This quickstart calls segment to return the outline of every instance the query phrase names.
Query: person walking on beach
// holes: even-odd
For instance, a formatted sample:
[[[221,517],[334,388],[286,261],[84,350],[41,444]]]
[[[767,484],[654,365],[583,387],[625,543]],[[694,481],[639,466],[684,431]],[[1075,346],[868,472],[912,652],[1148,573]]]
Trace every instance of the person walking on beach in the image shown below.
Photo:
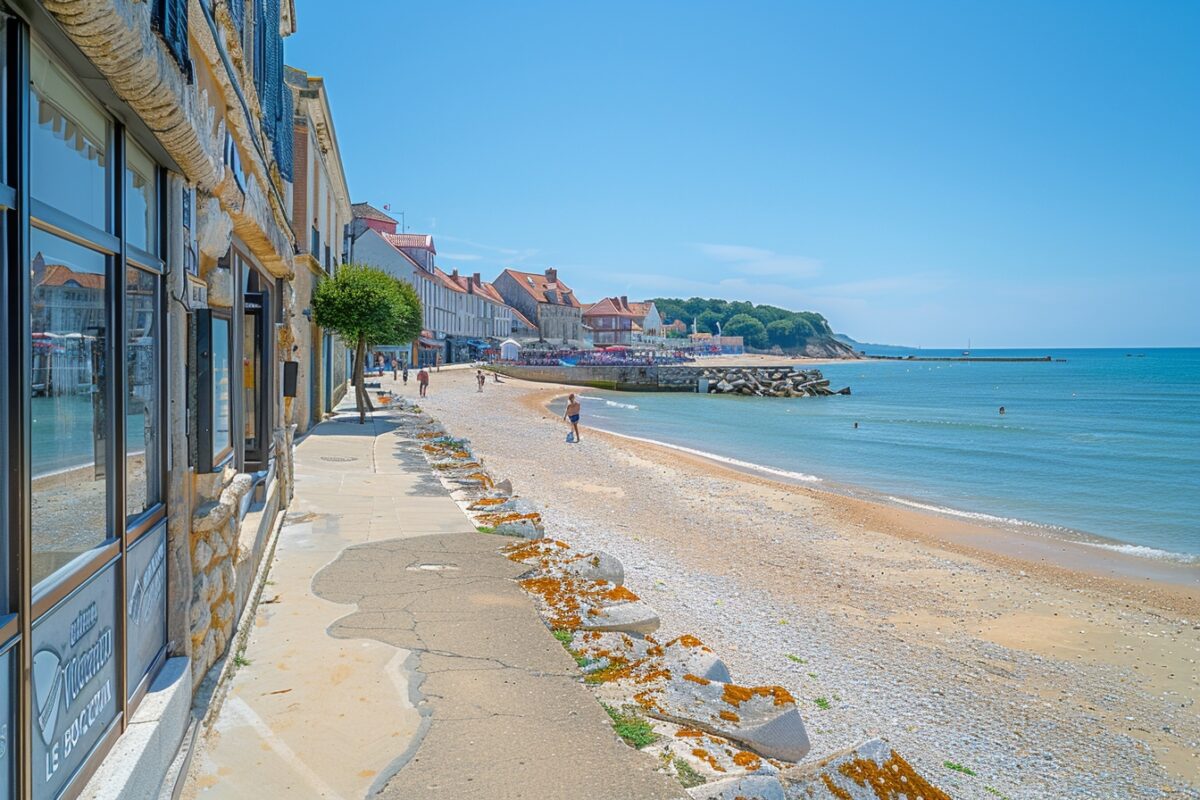
[[[393,354],[391,361],[391,366],[393,374],[393,381],[398,380],[399,361],[397,357]]]
[[[581,409],[581,405],[573,393],[568,395],[568,402],[564,414],[563,419],[570,422],[574,436],[574,442],[579,444],[580,440],[579,422]]]
[[[486,378],[482,370],[477,370],[476,380],[477,382],[477,389],[478,393],[483,393],[486,380]]]
[[[424,367],[417,373],[417,379],[419,387],[419,396],[423,398],[426,397],[429,380],[429,373]]]
[[[403,366],[402,373],[402,380],[404,385],[407,385],[407,381],[409,376],[409,367],[406,361]]]

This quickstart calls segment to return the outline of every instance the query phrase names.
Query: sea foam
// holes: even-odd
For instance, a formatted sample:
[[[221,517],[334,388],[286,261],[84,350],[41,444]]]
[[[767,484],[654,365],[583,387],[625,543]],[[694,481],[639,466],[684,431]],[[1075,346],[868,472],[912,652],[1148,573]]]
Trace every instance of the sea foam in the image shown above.
[[[712,453],[643,437],[638,437],[597,428],[601,432],[624,439],[646,443],[697,456],[739,468],[805,482],[821,482],[822,479],[814,475],[774,468]]]

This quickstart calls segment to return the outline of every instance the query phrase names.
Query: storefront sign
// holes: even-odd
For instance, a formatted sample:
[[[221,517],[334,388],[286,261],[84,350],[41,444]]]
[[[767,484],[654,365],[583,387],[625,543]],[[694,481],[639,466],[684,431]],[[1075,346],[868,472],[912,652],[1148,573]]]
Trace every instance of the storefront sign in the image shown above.
[[[127,554],[127,594],[126,603],[127,625],[126,649],[128,677],[127,693],[131,696],[156,659],[166,642],[166,522],[134,543]]]
[[[33,657],[32,673],[34,714],[32,740],[34,797],[56,797],[66,785],[99,741],[118,712],[117,660],[114,656],[116,601],[115,565],[110,565],[34,624],[32,637]]]
[[[206,282],[197,276],[188,273],[187,277],[186,292],[187,305],[190,310],[204,309],[208,308],[208,287]]]

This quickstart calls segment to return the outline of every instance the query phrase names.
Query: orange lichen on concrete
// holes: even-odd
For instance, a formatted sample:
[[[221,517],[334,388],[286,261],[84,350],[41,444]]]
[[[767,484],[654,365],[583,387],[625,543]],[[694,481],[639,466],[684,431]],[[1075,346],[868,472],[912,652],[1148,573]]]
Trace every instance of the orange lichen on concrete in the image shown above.
[[[488,527],[497,527],[515,522],[528,521],[538,522],[541,518],[539,513],[534,512],[525,514],[513,513],[502,514],[500,513],[488,513],[480,514],[476,519],[477,522]],[[476,477],[474,474],[467,477]]]
[[[736,723],[740,722],[740,716],[733,712],[726,710],[721,710],[718,715],[721,719],[730,722]]]
[[[711,681],[705,678],[688,673],[683,676],[683,679],[703,686],[710,685]]]
[[[725,684],[722,699],[731,706],[737,707],[756,696],[773,697],[774,705],[779,706],[790,704],[795,704],[795,699],[787,690],[780,686],[758,687],[745,687],[732,684]]]
[[[623,586],[614,586],[613,588],[600,594],[604,599],[613,602],[631,602],[639,600],[639,596]]]
[[[688,648],[701,648],[707,653],[712,651],[704,645],[701,640],[694,636],[689,634],[685,634],[667,643],[668,647],[676,644]]]
[[[522,542],[509,545],[501,550],[509,559],[518,562],[526,562],[536,558],[545,561],[552,555],[554,549],[565,549],[569,547],[565,542],[544,538],[528,542]]]
[[[485,497],[474,501],[470,507],[472,509],[484,508],[499,505],[507,502],[512,498],[498,498]]]
[[[437,438],[443,434],[436,432],[425,432],[417,434],[417,438],[420,439],[425,440]]]
[[[547,576],[524,579],[519,582],[523,589],[542,598],[551,611],[550,623],[552,627],[572,629],[578,628],[581,622],[579,615],[580,601],[563,579]]]
[[[738,766],[750,772],[754,772],[761,768],[762,762],[761,758],[755,754],[747,751],[740,751],[733,756],[733,762]]]
[[[881,765],[872,760],[859,758],[839,765],[838,770],[860,786],[870,787],[879,800],[907,800],[918,796],[924,800],[950,800],[949,795],[934,786],[918,773],[896,751],[891,751],[889,759]],[[826,780],[827,788],[832,781]]]
[[[708,751],[702,748],[696,748],[691,751],[694,756],[708,764],[714,771],[721,772],[727,772]]]
[[[661,707],[655,698],[656,690],[647,690],[636,694],[632,697],[636,703],[644,709],[648,711],[653,711],[661,713]]]
[[[831,777],[827,774],[822,773],[821,778],[828,792],[837,800],[853,800],[852,795],[846,790],[834,783]]]
[[[670,680],[671,676],[671,672],[665,668],[654,668],[640,673],[635,676],[635,682],[641,684],[645,684],[661,680]],[[641,666],[643,662],[638,662],[636,666]]]
[[[656,657],[660,657],[664,655],[664,651],[662,646],[657,644],[647,649],[647,653],[649,656]],[[649,640],[649,637],[646,638]]]
[[[688,728],[684,727],[675,732],[675,736],[681,738],[704,738],[704,732],[700,730],[692,728]]]
[[[476,480],[485,488],[493,488],[494,484],[491,478],[487,474],[480,472],[476,472],[466,475],[467,478]]]

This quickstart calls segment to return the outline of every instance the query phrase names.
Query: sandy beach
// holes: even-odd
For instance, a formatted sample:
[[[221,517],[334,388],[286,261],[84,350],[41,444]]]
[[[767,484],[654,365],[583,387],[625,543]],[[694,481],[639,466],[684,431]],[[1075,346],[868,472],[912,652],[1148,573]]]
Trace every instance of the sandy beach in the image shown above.
[[[625,562],[630,587],[659,610],[667,633],[695,632],[721,654],[742,683],[780,683],[800,699],[817,758],[872,736],[882,735],[925,774],[957,798],[1107,798],[1200,797],[1200,674],[1200,568],[1147,560],[783,482],[685,453],[586,429],[579,445],[564,444],[565,425],[544,405],[567,388],[506,379],[477,394],[472,370],[447,369],[433,375],[429,398],[421,403],[455,435],[468,438],[489,470],[543,510],[548,532],[582,547],[606,550]],[[400,392],[415,397],[415,381]]]

